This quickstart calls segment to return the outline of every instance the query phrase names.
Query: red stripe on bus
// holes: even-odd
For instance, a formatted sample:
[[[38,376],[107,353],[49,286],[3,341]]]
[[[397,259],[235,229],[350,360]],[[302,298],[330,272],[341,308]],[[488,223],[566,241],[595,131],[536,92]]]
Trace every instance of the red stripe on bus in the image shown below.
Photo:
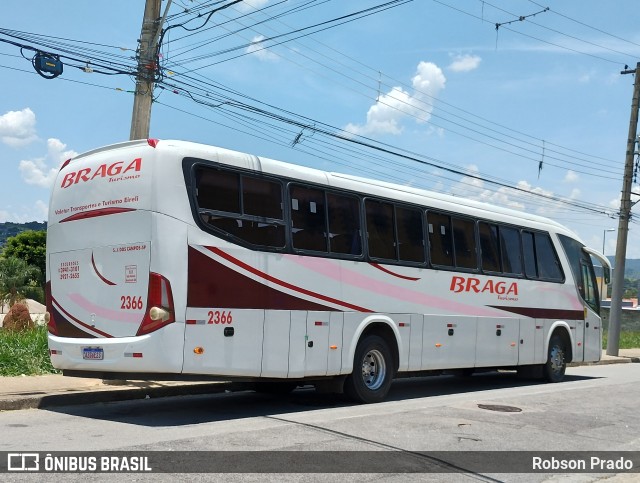
[[[189,307],[199,307],[208,309],[212,307],[229,307],[239,309],[283,310],[328,311],[339,311],[338,308],[306,299],[294,294],[287,293],[272,284],[267,285],[263,280],[256,280],[233,266],[227,266],[212,256],[189,246],[188,255],[188,278],[187,303]]]
[[[361,312],[372,312],[374,311],[346,302],[342,301],[320,294],[311,291],[300,287],[295,286],[289,283],[276,278],[257,269],[241,261],[221,250],[215,247],[204,247],[230,262],[259,277],[288,289],[331,303],[355,310]]]
[[[58,303],[56,299],[52,297],[52,301],[56,304],[57,308],[61,311],[69,318],[83,327],[89,330],[99,334],[106,338],[113,338],[113,336],[109,334],[87,324],[79,320],[70,314]]]
[[[99,272],[96,266],[93,251],[92,253],[91,260],[93,268],[95,272],[102,281],[108,285],[113,286],[117,284],[107,279],[101,274]]]
[[[60,219],[60,223],[72,221],[77,221],[77,220],[109,215],[116,214],[133,211],[137,211],[132,208],[103,208],[105,209],[100,209],[81,212],[70,216],[61,220]]]
[[[549,319],[572,320],[584,320],[584,310],[555,309],[549,309],[529,307],[515,307],[493,306],[490,305],[489,307],[537,319]]]
[[[395,273],[374,262],[370,262],[369,264],[375,268],[393,276],[399,278],[412,281],[416,281],[420,280],[420,278],[410,277]]]

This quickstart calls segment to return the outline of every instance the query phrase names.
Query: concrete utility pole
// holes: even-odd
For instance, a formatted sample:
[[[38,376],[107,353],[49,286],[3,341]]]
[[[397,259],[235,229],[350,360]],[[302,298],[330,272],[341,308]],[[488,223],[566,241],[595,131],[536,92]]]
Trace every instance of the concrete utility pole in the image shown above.
[[[162,0],[146,0],[143,20],[139,42],[138,57],[138,66],[130,135],[130,140],[139,139],[145,139],[149,137],[151,110],[155,75],[158,61],[157,52],[159,33],[162,27],[162,21],[159,21]],[[167,5],[163,19],[165,18],[169,5]]]
[[[606,354],[613,356],[618,356],[622,309],[622,300],[624,289],[624,277],[629,221],[631,217],[631,194],[633,170],[633,165],[637,135],[639,101],[640,97],[640,61],[635,69],[625,70],[620,74],[635,74],[635,78],[628,138],[619,217],[618,235],[616,249],[609,324]]]

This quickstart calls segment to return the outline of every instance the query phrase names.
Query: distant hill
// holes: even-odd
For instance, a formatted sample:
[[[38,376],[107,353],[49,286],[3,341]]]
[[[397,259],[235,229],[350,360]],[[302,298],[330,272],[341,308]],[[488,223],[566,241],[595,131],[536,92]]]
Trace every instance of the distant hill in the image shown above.
[[[640,259],[626,259],[625,264],[625,278],[637,279],[636,280],[640,279]],[[615,256],[607,256],[613,267],[615,264]]]
[[[635,279],[640,279],[640,259],[627,259],[625,263],[625,277]]]
[[[8,222],[0,223],[0,248],[3,247],[6,242],[7,238],[15,236],[20,233],[27,230],[46,230],[47,226],[46,222],[34,222],[22,223],[16,223]]]

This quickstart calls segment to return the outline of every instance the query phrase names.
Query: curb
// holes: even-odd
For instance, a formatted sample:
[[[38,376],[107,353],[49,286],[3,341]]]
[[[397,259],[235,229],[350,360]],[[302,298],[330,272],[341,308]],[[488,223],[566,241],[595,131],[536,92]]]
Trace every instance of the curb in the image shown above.
[[[213,383],[193,384],[178,386],[143,388],[83,390],[73,392],[48,394],[16,395],[0,400],[0,411],[31,409],[39,409],[60,406],[113,402],[141,399],[150,399],[179,396],[223,393],[238,387],[232,383],[223,382],[221,383]]]
[[[622,356],[613,358],[603,359],[596,362],[590,362],[570,363],[566,365],[569,367],[589,366],[604,365],[617,364],[636,363],[640,363],[640,357],[627,357]]]

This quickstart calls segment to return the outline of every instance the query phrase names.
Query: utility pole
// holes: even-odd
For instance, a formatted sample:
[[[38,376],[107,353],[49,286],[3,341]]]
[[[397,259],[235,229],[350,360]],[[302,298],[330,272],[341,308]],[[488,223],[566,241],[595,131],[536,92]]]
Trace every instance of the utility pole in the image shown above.
[[[138,57],[138,66],[136,80],[136,85],[130,134],[130,140],[139,139],[145,139],[149,137],[151,111],[154,83],[157,67],[158,59],[157,55],[159,34],[162,28],[163,21],[166,17],[171,1],[169,1],[162,19],[160,19],[161,0],[146,0],[143,20],[139,42]]]
[[[622,309],[622,300],[624,289],[624,277],[629,221],[631,217],[631,194],[634,156],[637,134],[639,101],[640,97],[640,61],[634,69],[628,69],[621,72],[621,74],[635,74],[635,78],[628,137],[620,207],[618,233],[615,258],[614,274],[612,288],[611,303],[607,347],[606,354],[613,356],[618,356]]]

